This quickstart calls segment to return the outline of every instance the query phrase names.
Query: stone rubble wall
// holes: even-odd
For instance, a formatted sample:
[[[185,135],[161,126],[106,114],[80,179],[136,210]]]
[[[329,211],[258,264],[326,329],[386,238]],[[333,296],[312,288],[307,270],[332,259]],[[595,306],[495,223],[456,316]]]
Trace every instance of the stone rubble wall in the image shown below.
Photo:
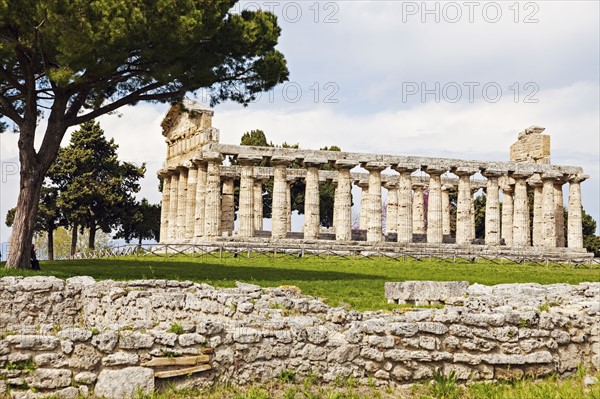
[[[239,384],[271,380],[287,369],[299,376],[313,373],[326,383],[352,375],[361,383],[402,384],[430,378],[437,371],[447,373],[454,371],[460,380],[483,380],[573,373],[580,364],[595,371],[600,370],[600,283],[562,284],[544,286],[536,284],[470,285],[463,295],[443,298],[443,309],[401,309],[394,313],[355,311],[329,307],[320,300],[304,296],[294,287],[263,288],[239,282],[236,288],[216,288],[203,284],[163,280],[113,281],[95,281],[89,277],[75,277],[65,281],[52,277],[5,277],[0,280],[0,396],[3,392],[14,398],[40,398],[55,395],[64,398],[89,397],[124,398],[171,384],[177,386],[202,386],[217,380]],[[153,358],[200,355],[207,347],[215,350],[210,356],[211,370],[171,379],[158,379],[146,364]],[[174,322],[181,327],[171,333]]]

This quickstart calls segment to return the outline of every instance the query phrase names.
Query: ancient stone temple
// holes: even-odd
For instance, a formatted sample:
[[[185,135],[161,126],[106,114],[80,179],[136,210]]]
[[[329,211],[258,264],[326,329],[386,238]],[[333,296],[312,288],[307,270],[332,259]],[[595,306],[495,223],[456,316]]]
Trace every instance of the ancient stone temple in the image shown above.
[[[516,253],[540,253],[566,257],[586,256],[582,238],[582,211],[580,183],[588,178],[580,167],[552,165],[550,161],[550,136],[542,134],[544,128],[533,126],[519,134],[518,141],[511,146],[511,161],[480,161],[440,158],[230,145],[219,143],[219,131],[212,127],[213,111],[192,101],[186,101],[181,105],[172,106],[161,124],[167,145],[167,159],[159,174],[163,182],[163,194],[160,235],[162,243],[175,244],[232,241],[259,243],[296,243],[322,245],[327,243],[342,248],[346,245],[364,245],[404,250],[416,247],[445,248],[463,253],[484,252],[491,254]],[[335,186],[333,228],[325,231],[320,226],[319,184],[331,182]],[[305,183],[304,222],[302,231],[291,231],[291,183],[300,179]],[[474,198],[482,189],[486,194],[485,239],[475,238]],[[271,230],[265,231],[263,223],[264,183],[273,178]],[[565,229],[563,187],[568,183],[568,222]],[[456,233],[450,231],[450,209],[456,206]],[[383,218],[382,190],[387,190],[386,218]],[[352,185],[360,187],[363,194],[353,199]],[[360,221],[352,221],[353,204],[360,213]],[[533,218],[530,214],[528,195],[533,192]],[[450,204],[450,194],[455,192],[457,200]],[[322,169],[327,164],[334,168]]]

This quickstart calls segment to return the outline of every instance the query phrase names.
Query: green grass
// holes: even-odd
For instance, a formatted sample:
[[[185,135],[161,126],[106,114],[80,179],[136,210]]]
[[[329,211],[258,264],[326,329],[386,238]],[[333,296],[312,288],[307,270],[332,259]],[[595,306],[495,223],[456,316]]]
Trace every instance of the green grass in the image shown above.
[[[0,268],[0,276],[17,275],[51,275],[61,278],[83,275],[88,275],[98,279],[130,280],[144,278],[186,280],[205,283],[219,287],[233,287],[238,280],[266,287],[292,285],[299,287],[304,294],[324,298],[330,306],[346,305],[358,310],[395,309],[400,305],[388,305],[384,297],[384,283],[389,281],[426,280],[444,281],[461,280],[488,285],[504,283],[523,283],[534,282],[543,284],[560,283],[576,284],[586,281],[600,281],[600,268],[528,265],[510,263],[498,264],[480,261],[474,264],[466,261],[456,262],[424,259],[420,261],[412,260],[405,261],[382,258],[368,259],[314,258],[273,257],[247,258],[242,256],[235,258],[231,257],[220,259],[208,256],[197,257],[178,256],[174,257],[127,257],[97,260],[73,260],[42,262],[40,273],[28,270]]]
[[[554,377],[536,381],[525,379],[501,382],[483,382],[465,385],[450,381],[444,382],[445,386],[441,389],[438,381],[394,388],[389,387],[361,386],[346,383],[335,386],[319,384],[307,376],[301,381],[278,381],[241,387],[237,386],[219,385],[206,389],[167,390],[163,392],[149,395],[140,395],[140,399],[185,399],[192,398],[215,399],[379,399],[600,399],[600,381],[589,387],[583,384],[583,376],[575,376],[561,380]]]

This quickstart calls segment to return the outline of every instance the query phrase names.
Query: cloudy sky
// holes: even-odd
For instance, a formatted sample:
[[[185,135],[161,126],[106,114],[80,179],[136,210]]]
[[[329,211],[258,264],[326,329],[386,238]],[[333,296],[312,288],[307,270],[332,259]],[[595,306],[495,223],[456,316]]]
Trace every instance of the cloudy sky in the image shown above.
[[[262,129],[273,143],[297,143],[305,149],[338,144],[343,150],[392,154],[434,156],[484,160],[509,160],[509,146],[516,140],[518,132],[531,125],[541,125],[551,137],[552,164],[581,166],[592,177],[582,185],[584,207],[595,219],[599,220],[600,184],[599,1],[473,2],[346,1],[259,1],[239,3],[237,9],[271,9],[277,14],[282,31],[279,47],[288,60],[291,80],[244,109],[233,102],[216,106],[213,125],[221,130],[221,142],[237,144],[242,134],[250,129]],[[164,159],[165,147],[159,123],[167,109],[166,105],[140,104],[122,109],[120,114],[99,118],[107,135],[116,139],[121,159],[138,163],[147,162],[148,170],[140,195],[155,203],[160,201],[156,173]],[[18,192],[17,136],[3,133],[0,137],[0,158],[2,169],[0,212],[0,243],[9,241],[10,231],[4,224],[5,212],[15,205]],[[205,93],[198,92],[197,99],[205,99]]]

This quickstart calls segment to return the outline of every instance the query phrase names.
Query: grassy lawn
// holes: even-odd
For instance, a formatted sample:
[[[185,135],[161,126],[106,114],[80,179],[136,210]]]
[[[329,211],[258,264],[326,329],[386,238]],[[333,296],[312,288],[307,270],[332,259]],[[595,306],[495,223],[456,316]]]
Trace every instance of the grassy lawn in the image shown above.
[[[207,255],[200,257],[181,256],[171,257],[127,257],[97,260],[73,260],[41,262],[41,272],[0,268],[0,276],[15,275],[52,275],[63,278],[86,274],[97,279],[129,280],[142,278],[188,280],[205,283],[220,287],[233,287],[238,280],[263,286],[297,285],[304,294],[320,297],[333,306],[348,305],[357,310],[393,309],[399,305],[388,305],[384,297],[383,285],[387,281],[424,280],[451,281],[461,280],[488,285],[504,283],[524,283],[533,282],[542,284],[563,283],[575,284],[586,281],[600,281],[600,268],[556,266],[524,265],[509,263],[499,264],[482,261],[475,263],[466,261],[456,262],[424,259],[420,261],[410,260],[406,261],[383,258],[375,259],[363,259],[270,257],[248,258],[243,257],[218,259]]]

